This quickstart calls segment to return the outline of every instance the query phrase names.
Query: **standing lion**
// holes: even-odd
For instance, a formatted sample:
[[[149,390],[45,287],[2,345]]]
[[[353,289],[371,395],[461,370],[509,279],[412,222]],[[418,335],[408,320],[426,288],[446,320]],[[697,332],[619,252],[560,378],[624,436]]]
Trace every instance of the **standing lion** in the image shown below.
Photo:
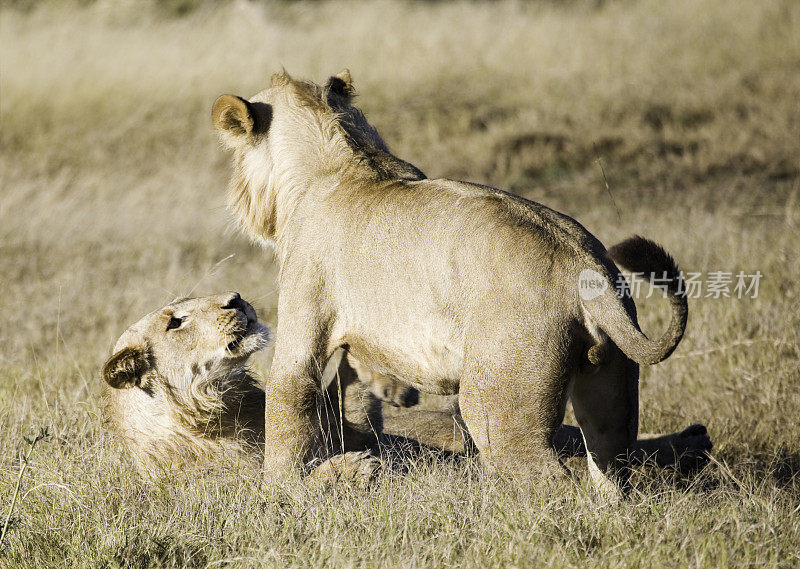
[[[600,492],[615,499],[626,486],[628,457],[638,431],[638,365],[659,363],[673,352],[685,331],[688,309],[676,263],[660,246],[637,236],[609,250],[576,221],[545,206],[490,187],[445,179],[429,180],[417,168],[391,155],[385,143],[351,101],[353,90],[349,72],[343,72],[322,86],[276,74],[269,87],[249,100],[225,94],[213,104],[213,122],[223,142],[234,151],[234,168],[227,201],[244,228],[257,240],[273,243],[281,268],[275,352],[265,407],[265,471],[270,475],[292,473],[316,454],[316,419],[308,403],[320,389],[322,368],[335,350],[343,347],[369,370],[400,379],[427,393],[458,394],[462,417],[485,465],[523,480],[543,474],[564,475],[551,444],[570,396],[585,442],[592,481]],[[632,299],[618,295],[614,285],[622,278],[616,263],[630,270],[663,277],[673,315],[666,333],[652,341],[639,328]],[[589,279],[596,294],[580,294],[579,280]]]

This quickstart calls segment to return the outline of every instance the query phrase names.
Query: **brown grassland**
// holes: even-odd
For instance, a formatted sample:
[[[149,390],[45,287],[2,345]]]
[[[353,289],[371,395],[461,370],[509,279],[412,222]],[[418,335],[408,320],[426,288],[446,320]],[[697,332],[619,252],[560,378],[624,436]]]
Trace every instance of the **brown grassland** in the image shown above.
[[[540,567],[797,567],[800,563],[800,3],[793,0],[733,1],[624,0],[600,2],[203,2],[5,2],[0,11],[0,523],[5,522],[30,434],[47,425],[52,433],[34,448],[0,551],[0,567]],[[242,238],[223,205],[230,160],[212,133],[209,110],[217,94],[252,95],[282,66],[297,76],[321,80],[347,66],[352,71],[362,107],[395,152],[433,177],[469,179],[505,188],[565,212],[609,245],[635,232],[662,243],[688,272],[762,272],[758,298],[693,298],[687,335],[672,358],[641,373],[641,430],[668,431],[704,421],[715,442],[712,464],[691,480],[641,469],[627,502],[604,506],[589,491],[582,462],[573,463],[575,485],[527,493],[483,475],[472,459],[442,463],[420,457],[406,475],[386,473],[374,487],[288,492],[262,486],[257,467],[232,461],[213,472],[143,484],[100,424],[98,371],[119,334],[141,315],[179,295],[237,290],[274,326],[277,270],[269,254]],[[668,313],[664,300],[639,300],[644,330],[663,331]],[[255,362],[260,374],[268,373],[269,353]]]

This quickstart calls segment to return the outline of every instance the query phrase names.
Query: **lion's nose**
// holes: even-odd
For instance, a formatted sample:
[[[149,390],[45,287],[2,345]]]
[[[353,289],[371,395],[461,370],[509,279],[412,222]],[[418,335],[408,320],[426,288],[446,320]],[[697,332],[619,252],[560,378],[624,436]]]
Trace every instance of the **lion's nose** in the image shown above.
[[[230,309],[239,310],[243,312],[245,311],[246,304],[245,302],[238,293],[233,293],[232,297],[229,300],[221,309]]]

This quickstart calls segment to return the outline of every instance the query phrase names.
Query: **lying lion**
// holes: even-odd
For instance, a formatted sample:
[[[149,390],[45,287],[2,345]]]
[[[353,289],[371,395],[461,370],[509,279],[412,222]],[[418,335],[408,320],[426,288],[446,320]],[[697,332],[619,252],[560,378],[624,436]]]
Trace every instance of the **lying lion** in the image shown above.
[[[353,105],[350,72],[343,72],[322,86],[292,79],[286,72],[273,76],[271,86],[249,100],[223,94],[213,105],[213,121],[222,141],[234,151],[234,170],[227,198],[241,225],[259,242],[272,242],[281,267],[275,350],[265,409],[265,475],[285,477],[318,454],[315,436],[319,421],[307,403],[321,387],[321,365],[342,347],[370,370],[405,381],[424,392],[458,395],[463,419],[485,465],[524,481],[540,474],[564,476],[551,442],[561,423],[569,394],[588,450],[589,467],[595,487],[610,498],[618,498],[628,476],[627,461],[638,434],[638,364],[655,364],[670,356],[683,336],[689,311],[678,268],[672,258],[657,244],[636,236],[609,250],[575,220],[544,206],[490,187],[446,179],[428,180],[419,169],[393,156],[375,129]],[[639,329],[633,299],[617,293],[617,282],[625,282],[617,266],[660,279],[672,311],[671,322],[662,337],[650,340]]]
[[[149,314],[126,330],[116,343],[113,354],[102,368],[104,415],[141,472],[148,475],[172,473],[191,467],[211,467],[228,454],[262,454],[264,438],[264,395],[246,366],[250,356],[267,345],[270,337],[267,327],[259,322],[252,307],[235,292],[201,298],[177,300]],[[318,442],[324,456],[338,455],[318,466],[311,477],[328,477],[333,473],[356,477],[370,475],[377,465],[368,451],[377,451],[377,434],[382,431],[380,402],[370,391],[370,385],[350,380],[342,387],[332,385],[326,393],[326,401],[320,407]],[[340,392],[345,402],[341,409],[338,404]],[[342,410],[347,417],[341,424]]]
[[[129,328],[117,342],[114,353],[103,368],[105,416],[142,473],[149,475],[177,472],[187,467],[212,467],[229,454],[259,457],[263,454],[265,396],[246,366],[251,355],[268,344],[268,329],[258,322],[251,306],[234,293],[195,299],[181,299],[151,313]],[[393,405],[414,400],[413,390],[369,371],[354,359],[340,361],[335,377],[318,403],[322,444],[331,453],[347,452],[318,466],[311,477],[327,478],[334,472],[351,477],[370,477],[375,466],[370,457],[381,450],[408,449],[414,444],[459,454],[466,452],[470,444],[457,411],[419,411],[383,418],[375,391],[388,396],[387,402]],[[703,426],[695,425],[678,434],[640,439],[634,447],[634,461],[674,467],[686,472],[704,465],[711,445]],[[578,428],[562,425],[553,443],[563,457],[586,454]],[[363,377],[357,377],[350,365],[354,364]]]

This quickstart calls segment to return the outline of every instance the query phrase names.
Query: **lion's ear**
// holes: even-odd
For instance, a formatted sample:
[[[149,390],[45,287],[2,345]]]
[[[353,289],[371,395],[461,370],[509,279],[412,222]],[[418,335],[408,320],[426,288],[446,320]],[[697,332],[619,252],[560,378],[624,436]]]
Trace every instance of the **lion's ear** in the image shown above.
[[[143,375],[150,369],[150,358],[147,349],[141,346],[128,346],[115,353],[103,366],[102,375],[104,380],[112,387],[117,389],[134,387],[140,383]]]
[[[354,93],[350,71],[345,69],[340,72],[329,79],[326,86],[329,92],[345,98],[350,98]]]
[[[236,147],[253,134],[267,129],[271,112],[271,106],[261,103],[252,103],[240,97],[232,95],[222,95],[215,102],[212,109],[212,117],[215,128],[224,142],[231,147]]]

